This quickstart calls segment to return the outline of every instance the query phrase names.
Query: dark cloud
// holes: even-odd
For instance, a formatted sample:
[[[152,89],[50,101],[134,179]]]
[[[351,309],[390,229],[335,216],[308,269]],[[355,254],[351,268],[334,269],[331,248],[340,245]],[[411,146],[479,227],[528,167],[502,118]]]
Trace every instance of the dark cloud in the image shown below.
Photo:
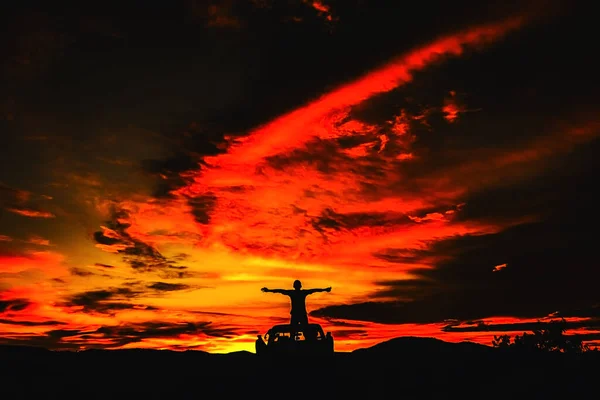
[[[51,218],[56,216],[53,213],[47,210],[48,197],[42,195],[36,194],[30,191],[19,189],[0,183],[0,213],[4,210],[23,216],[38,218]]]
[[[200,337],[227,338],[235,337],[240,334],[235,329],[219,327],[211,322],[185,323],[171,323],[158,321],[116,326],[104,326],[93,330],[59,329],[49,331],[42,335],[25,335],[17,339],[0,338],[0,343],[39,346],[55,349],[66,349],[79,350],[83,347],[88,349],[95,348],[115,348],[134,343],[140,343],[146,339],[157,338],[175,338],[181,335],[195,335]],[[93,344],[98,338],[103,344]],[[95,341],[89,341],[92,337]]]
[[[312,218],[310,222],[314,229],[320,232],[328,230],[338,231],[345,230],[352,230],[363,227],[371,227],[375,228],[384,227],[390,227],[414,223],[407,215],[398,213],[391,213],[376,212],[368,213],[364,212],[346,213],[339,213],[330,208],[326,208],[319,216]]]
[[[0,183],[0,203],[3,207],[16,205],[21,204],[29,199],[31,195],[31,193],[27,191],[14,188],[8,186]]]
[[[160,295],[160,293],[184,290],[189,289],[197,288],[186,284],[175,283],[157,282],[149,284],[139,281],[125,283],[122,287],[110,288],[81,292],[68,297],[63,304],[63,306],[81,308],[83,312],[97,313],[107,313],[111,314],[117,311],[131,309],[156,310],[157,308],[149,306],[132,303],[131,300],[144,296],[144,297]]]
[[[21,311],[27,308],[31,303],[28,299],[11,299],[9,300],[0,300],[0,313],[15,311]]]
[[[600,141],[597,140],[559,160],[539,179],[515,185],[504,185],[486,192],[475,192],[465,200],[466,204],[456,216],[456,222],[479,222],[517,221],[528,215],[533,215],[538,219],[533,222],[522,223],[495,234],[472,236],[461,236],[433,243],[426,250],[401,249],[386,249],[375,254],[386,261],[414,263],[432,262],[436,268],[415,270],[415,278],[408,280],[380,282],[382,300],[363,303],[331,306],[313,312],[313,316],[391,323],[441,322],[447,320],[471,321],[488,317],[503,316],[538,318],[557,313],[568,316],[569,310],[580,310],[577,316],[588,317],[592,306],[600,304],[600,297],[597,288],[600,281],[600,269],[594,267],[597,263],[595,238],[588,232],[600,224],[597,209],[595,176],[600,167],[596,155],[600,147]],[[506,264],[505,268],[494,272],[494,266]],[[571,171],[566,176],[560,171]]]
[[[363,325],[358,323],[353,323],[346,321],[342,321],[329,318],[326,318],[327,322],[328,325],[341,327],[354,328],[359,328],[363,327]]]
[[[520,331],[527,331],[542,330],[554,322],[541,321],[535,322],[496,324],[488,324],[476,321],[469,324],[467,323],[459,325],[459,326],[451,324],[443,328],[444,331],[449,332],[497,332]],[[600,329],[600,319],[596,318],[590,320],[578,321],[565,321],[563,327],[568,330],[575,329],[585,329],[596,330]]]
[[[158,198],[167,198],[171,196],[171,191],[184,186],[189,182],[181,175],[185,172],[192,171],[199,169],[199,164],[200,160],[189,155],[185,154],[175,155],[166,159],[160,160],[152,159],[142,161],[142,169],[148,173],[157,176],[159,180],[153,195]]]
[[[197,222],[201,224],[205,225],[209,224],[210,220],[210,213],[213,208],[216,204],[218,198],[213,194],[206,194],[199,196],[188,199],[188,203],[192,209],[192,214]]]
[[[82,268],[74,267],[73,267],[69,269],[69,270],[72,275],[82,277],[86,277],[90,276],[95,275],[93,272],[86,270]]]
[[[340,338],[359,337],[367,337],[368,335],[368,331],[364,329],[341,329],[335,331],[336,338]]]
[[[239,316],[239,315],[227,313],[212,312],[202,311],[190,311],[191,313],[196,314],[204,315],[217,316],[227,316],[231,317],[235,316]]]
[[[71,304],[79,306],[89,306],[101,301],[105,301],[116,297],[120,297],[129,298],[134,297],[138,294],[127,288],[121,288],[113,291],[105,290],[100,290],[90,291],[75,295],[70,298]]]
[[[161,134],[168,139],[169,155],[159,159],[146,159],[142,161],[141,167],[144,172],[157,178],[157,182],[154,194],[156,198],[171,198],[171,192],[184,186],[190,182],[191,173],[199,171],[205,165],[203,158],[207,156],[214,156],[225,152],[229,143],[221,127],[209,125],[201,128],[198,123],[193,122],[185,126],[166,126],[161,128]]]
[[[95,263],[95,266],[103,268],[105,268],[111,269],[116,268],[112,265],[99,263]]]
[[[191,15],[192,20],[197,23],[203,23],[207,28],[218,29],[241,29],[243,24],[238,11],[235,6],[239,4],[238,2],[229,0],[209,1],[204,1],[190,0],[185,3]]]
[[[172,155],[162,159],[148,159],[142,161],[142,168],[144,172],[157,177],[158,181],[156,189],[154,193],[157,198],[166,198],[170,197],[170,192],[184,186],[189,183],[189,179],[185,177],[190,175],[191,172],[198,171],[202,165],[202,156],[215,155],[221,152],[211,141],[209,137],[200,136],[201,140],[197,133],[194,140],[187,140],[183,143],[172,144],[175,148]],[[191,136],[184,134],[183,137],[188,138]]]
[[[51,321],[30,321],[14,320],[0,319],[0,324],[14,325],[23,326],[33,327],[40,326],[47,326],[64,325],[65,323],[64,322],[49,320]]]
[[[331,173],[338,172],[351,162],[351,158],[340,151],[335,141],[331,140],[317,139],[313,139],[302,148],[294,149],[288,152],[268,157],[265,160],[265,166],[279,170],[285,170],[299,164],[304,164],[313,167],[318,171],[322,173]]]
[[[600,302],[591,307],[583,308],[566,308],[554,314],[555,317],[569,317],[592,318],[600,318]]]
[[[196,334],[211,337],[233,337],[237,335],[236,331],[232,329],[224,329],[214,325],[210,322],[188,323],[183,323],[179,324],[175,323],[149,322],[139,325],[111,327],[104,327],[100,328],[95,332],[101,333],[110,338],[133,338],[139,340],[150,337],[169,337],[178,336],[184,334]]]
[[[186,253],[180,253],[176,255],[171,258],[175,261],[181,262],[186,260],[189,259],[190,255]],[[183,269],[187,268],[182,266],[177,267],[173,266],[172,268]]]
[[[328,306],[311,312],[310,315],[315,317],[343,319],[381,323],[390,323],[394,324],[409,323],[427,323],[443,321],[447,319],[447,315],[443,310],[438,311],[434,309],[426,309],[425,305],[420,302],[416,305],[409,302],[364,302],[352,304]]]
[[[534,216],[547,221],[553,228],[563,224],[563,228],[587,225],[592,226],[597,220],[594,210],[596,202],[594,176],[599,167],[595,154],[600,148],[600,140],[596,139],[587,144],[558,157],[551,158],[543,174],[514,183],[499,184],[496,190],[480,191],[471,191],[461,212],[457,214],[457,221],[482,220],[496,222],[502,222],[513,219],[518,216]],[[577,232],[562,232],[555,235],[578,236]],[[586,238],[581,244],[588,243]]]
[[[469,320],[497,316],[509,316],[533,318],[542,317],[567,308],[584,308],[600,302],[597,290],[598,274],[589,271],[589,262],[594,259],[593,248],[581,249],[579,254],[572,254],[561,231],[549,228],[547,222],[519,226],[494,235],[464,237],[448,241],[443,245],[461,249],[453,260],[439,263],[435,269],[418,271],[419,278],[406,281],[380,283],[383,291],[378,295],[400,299],[396,301],[371,302],[351,305],[330,306],[314,312],[313,315],[387,323],[421,323],[438,322],[450,319]],[[506,262],[507,267],[498,272],[493,272],[493,267]],[[525,247],[517,245],[522,243],[530,244]],[[576,287],[576,292],[570,289]]]
[[[435,283],[434,281],[430,281],[423,278],[417,279],[409,279],[383,282],[379,282],[379,284],[383,289],[377,292],[373,297],[374,299],[389,298],[395,298],[404,301],[412,301],[424,298],[434,292],[439,284]]]
[[[161,270],[157,275],[162,279],[179,279],[196,278],[205,276],[206,275],[200,272],[190,271],[186,271],[187,267],[174,266],[170,266],[165,269]]]
[[[116,244],[123,244],[123,241],[119,238],[117,238],[105,236],[105,233],[101,231],[98,231],[93,233],[94,240],[98,243],[103,245],[112,246]]]
[[[172,262],[165,257],[156,249],[150,245],[132,237],[127,231],[131,224],[125,222],[129,217],[129,213],[125,210],[121,209],[117,206],[113,206],[111,219],[105,223],[107,230],[98,231],[93,234],[94,239],[99,245],[108,246],[114,248],[116,253],[123,255],[125,261],[134,269],[143,272],[143,271],[164,270],[172,267]]]
[[[124,287],[122,288],[110,289],[87,291],[73,295],[66,299],[63,305],[67,307],[72,307],[81,308],[82,312],[95,313],[101,313],[112,314],[117,311],[131,309],[156,309],[153,307],[136,305],[128,301],[140,295],[140,292]]]
[[[80,331],[76,329],[55,329],[57,330],[52,330],[47,332],[46,334],[48,338],[55,341],[59,341],[64,338],[72,337],[76,336],[80,334]]]
[[[427,250],[412,249],[394,248],[387,248],[385,249],[379,250],[373,253],[373,256],[384,261],[392,263],[410,264],[414,264],[426,260],[427,256],[431,256],[433,254]]]
[[[160,282],[155,282],[148,286],[148,288],[153,289],[159,291],[175,291],[182,290],[190,288],[190,286],[185,284],[170,283]]]

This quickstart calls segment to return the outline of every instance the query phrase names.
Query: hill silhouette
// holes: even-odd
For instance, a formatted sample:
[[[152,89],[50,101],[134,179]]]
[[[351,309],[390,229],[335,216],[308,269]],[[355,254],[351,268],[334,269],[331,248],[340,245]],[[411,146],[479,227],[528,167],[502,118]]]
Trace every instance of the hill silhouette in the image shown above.
[[[395,338],[378,344],[371,347],[363,348],[353,351],[354,354],[364,354],[368,356],[376,355],[380,357],[393,356],[400,352],[405,356],[419,356],[424,353],[430,352],[434,352],[440,356],[463,356],[471,354],[489,354],[492,349],[491,347],[471,342],[466,342],[452,343],[433,338],[413,337],[408,337]]]
[[[195,350],[181,351],[136,349],[126,350],[88,350],[77,352],[55,351],[29,347],[0,346],[2,388],[8,393],[35,394],[59,398],[67,396],[118,397],[126,393],[135,393],[135,399],[146,395],[185,398],[198,398],[208,393],[260,395],[275,391],[297,395],[313,393],[321,395],[352,396],[359,394],[396,398],[409,394],[427,398],[442,394],[461,393],[461,397],[496,398],[523,396],[554,398],[561,392],[571,396],[597,392],[596,379],[600,364],[599,353],[578,354],[526,353],[465,342],[451,343],[431,338],[402,337],[351,352],[336,353],[332,359],[301,359],[270,362],[244,351],[227,354],[213,354]]]

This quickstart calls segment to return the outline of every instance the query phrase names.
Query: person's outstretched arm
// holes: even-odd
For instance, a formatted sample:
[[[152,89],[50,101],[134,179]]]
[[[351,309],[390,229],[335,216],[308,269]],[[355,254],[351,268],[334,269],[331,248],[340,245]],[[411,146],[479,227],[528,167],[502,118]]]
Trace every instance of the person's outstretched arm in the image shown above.
[[[269,293],[277,293],[287,295],[289,291],[284,289],[269,289],[265,287],[264,286],[261,290],[262,292]]]
[[[307,294],[311,294],[319,292],[329,292],[331,291],[331,287],[327,287],[329,288],[320,288],[310,289],[306,290]]]

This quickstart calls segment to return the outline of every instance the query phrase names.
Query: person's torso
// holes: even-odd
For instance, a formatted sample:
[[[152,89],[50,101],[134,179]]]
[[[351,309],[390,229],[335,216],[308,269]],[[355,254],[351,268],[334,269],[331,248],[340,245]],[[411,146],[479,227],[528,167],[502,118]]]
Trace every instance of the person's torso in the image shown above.
[[[291,312],[295,314],[299,314],[306,313],[306,307],[305,300],[307,295],[304,291],[300,290],[295,290],[290,293],[291,303]]]

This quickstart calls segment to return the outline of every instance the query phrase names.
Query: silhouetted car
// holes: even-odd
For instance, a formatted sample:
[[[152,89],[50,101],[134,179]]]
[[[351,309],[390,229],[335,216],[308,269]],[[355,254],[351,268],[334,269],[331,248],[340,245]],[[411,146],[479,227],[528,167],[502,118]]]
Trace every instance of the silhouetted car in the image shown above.
[[[264,338],[259,335],[256,341],[256,354],[260,356],[286,356],[290,355],[307,356],[324,356],[333,355],[334,351],[334,339],[329,331],[326,335],[319,324],[295,325],[284,324],[286,325],[274,325],[264,336]]]

